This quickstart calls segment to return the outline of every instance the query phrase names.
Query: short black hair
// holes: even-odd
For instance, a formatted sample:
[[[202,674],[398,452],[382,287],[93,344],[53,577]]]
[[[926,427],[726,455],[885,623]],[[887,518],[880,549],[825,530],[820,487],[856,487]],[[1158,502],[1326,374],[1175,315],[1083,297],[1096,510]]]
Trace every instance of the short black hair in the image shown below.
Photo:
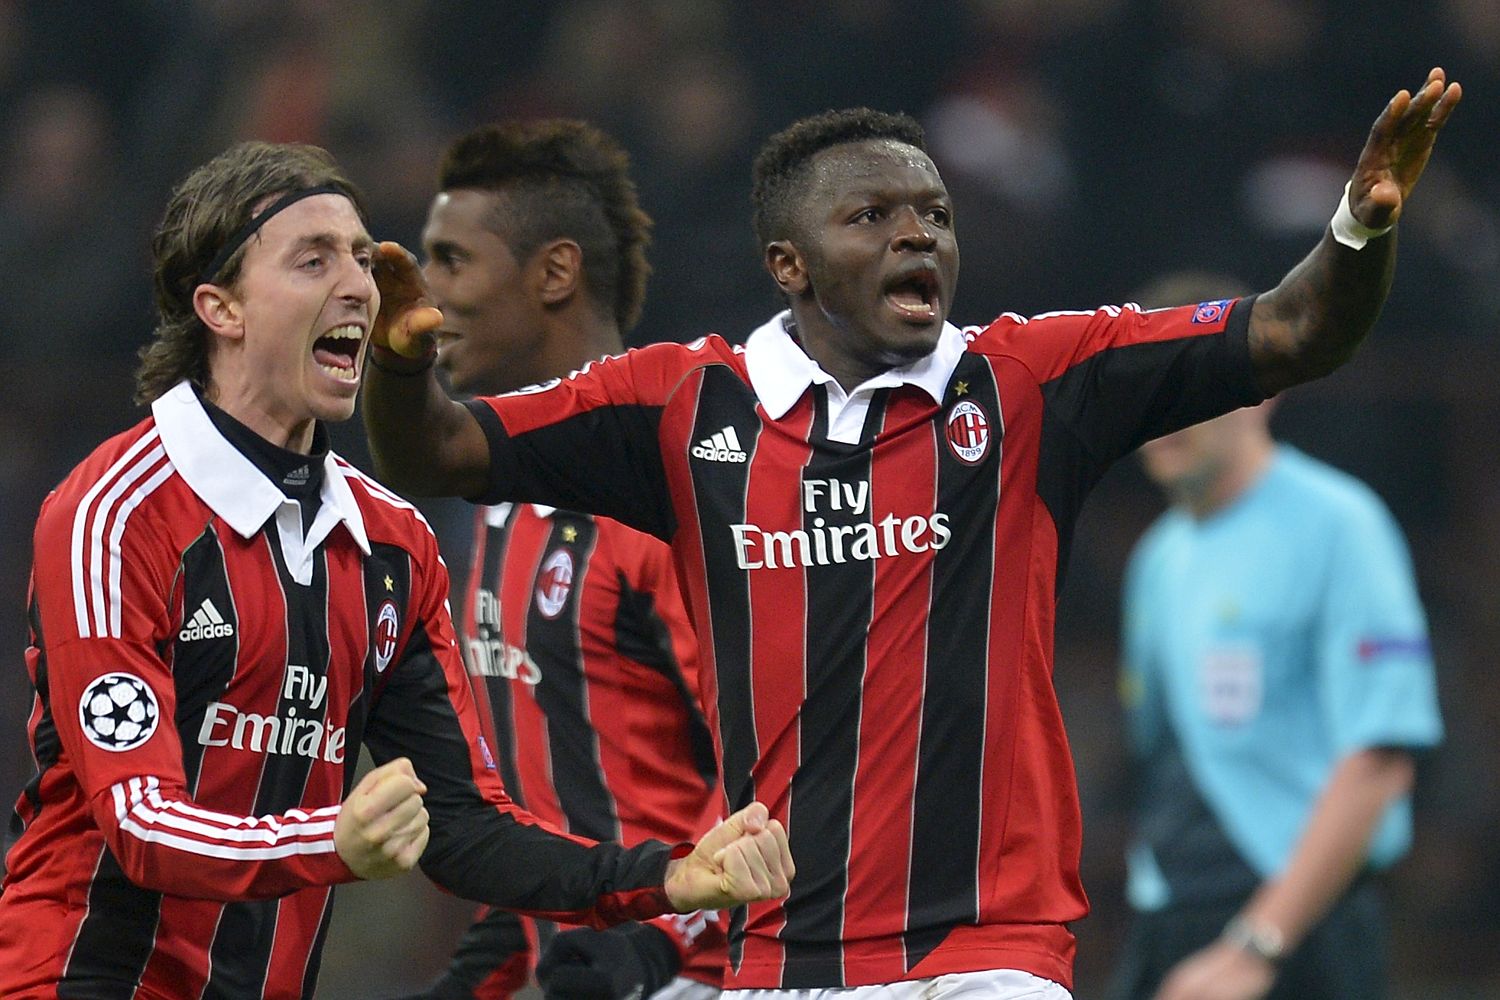
[[[577,242],[583,253],[585,287],[594,301],[612,315],[623,334],[639,320],[649,268],[646,255],[653,220],[639,207],[636,187],[629,174],[629,156],[619,144],[602,131],[582,121],[564,119],[509,121],[486,125],[461,136],[447,149],[439,171],[440,190],[474,188],[499,193],[502,202],[490,228],[503,238],[518,261],[526,261],[543,243],[563,237]]]
[[[924,131],[915,119],[904,113],[889,113],[861,107],[824,112],[800,119],[768,140],[757,154],[752,171],[753,226],[760,247],[790,236],[793,230],[795,212],[812,158],[821,151],[838,145],[869,140],[894,140],[926,152]]]

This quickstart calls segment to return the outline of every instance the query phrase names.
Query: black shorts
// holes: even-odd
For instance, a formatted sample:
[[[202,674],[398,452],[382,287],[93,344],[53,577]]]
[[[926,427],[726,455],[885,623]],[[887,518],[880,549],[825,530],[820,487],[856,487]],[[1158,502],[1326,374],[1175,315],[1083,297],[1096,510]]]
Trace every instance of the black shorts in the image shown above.
[[[1282,965],[1268,1000],[1383,1000],[1387,996],[1388,966],[1387,934],[1383,893],[1374,878],[1361,878]],[[1171,969],[1181,960],[1218,939],[1226,923],[1243,908],[1245,898],[1198,906],[1168,908],[1154,913],[1136,913],[1108,997],[1112,1000],[1150,1000]]]

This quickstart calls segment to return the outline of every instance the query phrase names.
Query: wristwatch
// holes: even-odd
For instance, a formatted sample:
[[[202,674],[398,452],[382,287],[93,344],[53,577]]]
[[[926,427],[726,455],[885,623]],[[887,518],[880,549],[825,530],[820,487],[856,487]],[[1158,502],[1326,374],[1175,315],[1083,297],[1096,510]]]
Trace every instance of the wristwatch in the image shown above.
[[[1285,939],[1282,931],[1269,923],[1253,921],[1243,916],[1236,916],[1227,923],[1222,932],[1222,939],[1240,949],[1257,956],[1271,965],[1278,965],[1285,956]]]

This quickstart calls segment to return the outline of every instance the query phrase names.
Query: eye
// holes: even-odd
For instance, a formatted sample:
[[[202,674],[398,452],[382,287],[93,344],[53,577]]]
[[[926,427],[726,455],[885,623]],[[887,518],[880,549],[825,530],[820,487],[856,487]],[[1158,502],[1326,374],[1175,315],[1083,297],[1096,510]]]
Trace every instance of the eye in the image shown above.
[[[851,223],[863,225],[872,224],[879,221],[883,218],[883,214],[882,210],[876,207],[868,207],[857,212],[851,219]]]
[[[362,270],[369,272],[373,265],[373,253],[369,250],[357,250],[354,254],[356,262]]]
[[[306,271],[316,271],[321,269],[325,265],[325,260],[323,256],[319,254],[314,254],[303,259],[297,264],[298,269]]]
[[[945,207],[938,206],[930,209],[926,214],[926,218],[934,224],[943,228],[948,228],[951,224],[951,212]]]

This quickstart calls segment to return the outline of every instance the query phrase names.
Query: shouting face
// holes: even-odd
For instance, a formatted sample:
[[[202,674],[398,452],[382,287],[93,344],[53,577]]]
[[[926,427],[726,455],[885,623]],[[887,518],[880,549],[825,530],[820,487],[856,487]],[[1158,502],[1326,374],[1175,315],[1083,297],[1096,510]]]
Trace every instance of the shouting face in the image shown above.
[[[860,381],[884,370],[917,361],[935,348],[955,292],[959,263],[952,204],[938,171],[926,153],[895,140],[868,140],[834,146],[819,153],[810,162],[792,238],[774,243],[767,249],[767,265],[790,301],[804,347],[831,375]]]
[[[306,197],[270,218],[248,244],[240,275],[221,302],[213,327],[220,335],[211,354],[212,380],[219,406],[273,442],[297,449],[311,440],[313,420],[343,421],[353,414],[371,321],[379,308],[379,296],[371,272],[373,243],[353,204],[342,195],[330,193]]]

